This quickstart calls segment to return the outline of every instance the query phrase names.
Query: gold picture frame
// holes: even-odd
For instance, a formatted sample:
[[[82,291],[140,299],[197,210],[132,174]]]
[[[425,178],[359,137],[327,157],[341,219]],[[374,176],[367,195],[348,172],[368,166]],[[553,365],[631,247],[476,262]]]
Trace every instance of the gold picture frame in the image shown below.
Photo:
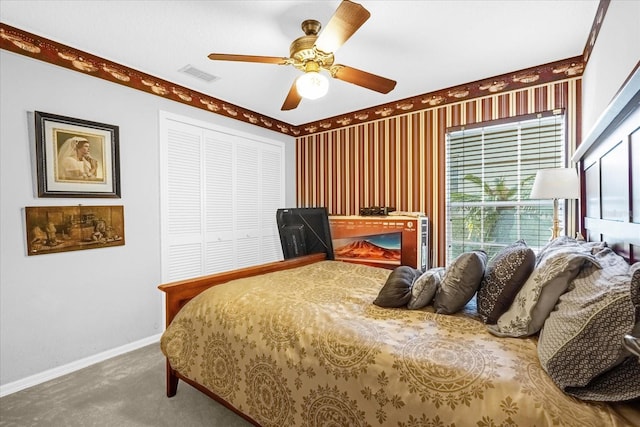
[[[38,197],[70,197],[121,198],[119,156],[119,130],[117,126],[35,111],[37,179]]]
[[[26,225],[26,238],[28,255],[35,255],[118,246],[123,246],[125,242],[124,219],[124,210],[122,205],[114,206],[61,206],[25,207]]]

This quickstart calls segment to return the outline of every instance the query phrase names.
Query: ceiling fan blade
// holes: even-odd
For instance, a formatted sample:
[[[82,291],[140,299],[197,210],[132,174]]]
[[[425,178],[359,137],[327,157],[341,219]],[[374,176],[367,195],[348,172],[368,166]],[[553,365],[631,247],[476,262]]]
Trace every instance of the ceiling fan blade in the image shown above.
[[[396,87],[396,81],[392,80],[373,74],[347,66],[337,64],[331,67],[331,73],[334,78],[376,91],[384,94],[388,93]]]
[[[236,61],[244,62],[263,63],[267,63],[285,65],[289,59],[285,57],[260,56],[248,55],[224,54],[212,53],[208,55],[209,59],[213,60]]]
[[[349,39],[364,23],[370,17],[370,13],[361,5],[347,0],[343,0],[334,14],[322,31],[318,37],[315,44],[316,48],[326,53],[333,53]]]
[[[295,79],[284,102],[280,110],[284,111],[291,110],[297,108],[302,98],[299,94],[296,87],[296,82]]]

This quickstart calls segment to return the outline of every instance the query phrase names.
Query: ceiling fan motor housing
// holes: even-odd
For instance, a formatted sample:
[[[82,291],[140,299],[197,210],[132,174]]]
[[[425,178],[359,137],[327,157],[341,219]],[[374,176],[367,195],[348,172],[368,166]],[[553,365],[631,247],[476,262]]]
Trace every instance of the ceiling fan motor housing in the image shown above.
[[[314,47],[316,42],[321,25],[319,21],[310,19],[303,21],[301,27],[306,35],[298,38],[293,41],[290,46],[290,56],[294,61],[293,65],[304,72],[308,68],[306,64],[311,61],[316,63],[320,67],[324,68],[332,65],[334,61],[334,57],[333,53],[326,53],[318,50]]]

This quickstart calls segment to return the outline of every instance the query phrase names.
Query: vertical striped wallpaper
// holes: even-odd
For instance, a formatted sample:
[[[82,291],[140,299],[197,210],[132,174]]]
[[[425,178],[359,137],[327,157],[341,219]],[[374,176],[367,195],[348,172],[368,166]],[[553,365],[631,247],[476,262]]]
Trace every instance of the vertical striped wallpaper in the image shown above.
[[[394,207],[398,210],[423,212],[430,218],[431,234],[431,266],[444,265],[446,252],[445,195],[445,133],[447,128],[564,108],[567,116],[567,138],[569,158],[575,150],[579,135],[580,124],[581,78],[574,78],[533,87],[445,105],[376,121],[355,125],[302,137],[296,138],[296,206],[326,206],[332,215],[357,215],[360,207],[381,206]]]

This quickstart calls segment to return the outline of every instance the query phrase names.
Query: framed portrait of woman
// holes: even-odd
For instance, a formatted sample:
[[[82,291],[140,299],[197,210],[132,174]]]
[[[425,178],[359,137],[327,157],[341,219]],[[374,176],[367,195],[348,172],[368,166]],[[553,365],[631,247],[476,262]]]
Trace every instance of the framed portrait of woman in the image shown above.
[[[38,197],[62,197],[121,198],[119,171],[119,130],[117,126],[35,111],[37,179]]]

